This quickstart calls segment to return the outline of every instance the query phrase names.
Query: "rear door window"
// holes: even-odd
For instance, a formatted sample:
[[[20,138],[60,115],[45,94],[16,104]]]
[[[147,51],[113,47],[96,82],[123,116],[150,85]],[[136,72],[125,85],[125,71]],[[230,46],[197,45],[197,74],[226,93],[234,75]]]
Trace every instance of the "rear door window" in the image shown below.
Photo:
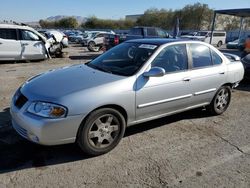
[[[4,29],[0,28],[0,38],[10,40],[17,40],[17,34],[16,29]]]
[[[195,68],[200,68],[210,66],[213,64],[212,61],[210,50],[210,48],[202,44],[189,44],[189,48],[191,52],[192,60],[192,67]]]

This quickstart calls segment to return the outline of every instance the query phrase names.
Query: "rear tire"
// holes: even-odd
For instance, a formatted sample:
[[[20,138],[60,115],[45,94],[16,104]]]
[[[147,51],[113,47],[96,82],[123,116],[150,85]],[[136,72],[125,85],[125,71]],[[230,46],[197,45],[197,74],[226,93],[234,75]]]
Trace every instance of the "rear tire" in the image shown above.
[[[231,99],[231,88],[228,86],[222,86],[217,92],[214,97],[212,101],[208,107],[208,109],[212,115],[219,115],[225,112],[227,109],[230,103]]]
[[[110,151],[117,146],[120,141],[124,135],[126,126],[126,122],[123,116],[119,111],[109,108],[104,108],[92,112],[82,124],[80,127],[77,138],[78,143],[83,152],[87,154],[92,156],[96,156],[104,154]]]
[[[217,47],[221,47],[223,43],[221,42],[223,41],[219,41],[217,44]]]

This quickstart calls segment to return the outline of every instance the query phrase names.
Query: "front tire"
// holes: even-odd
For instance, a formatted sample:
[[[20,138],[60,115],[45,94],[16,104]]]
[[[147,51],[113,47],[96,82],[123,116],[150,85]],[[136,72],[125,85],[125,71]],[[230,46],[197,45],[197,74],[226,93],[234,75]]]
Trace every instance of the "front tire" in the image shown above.
[[[94,111],[90,114],[80,127],[78,134],[77,141],[80,147],[83,151],[85,153],[92,156],[96,156],[104,154],[110,151],[117,146],[120,141],[124,135],[126,126],[126,122],[123,116],[119,111],[109,108],[105,108]]]
[[[219,115],[225,112],[227,109],[230,103],[231,99],[231,88],[228,86],[222,86],[217,92],[214,97],[212,101],[208,107],[208,109],[211,113],[213,115]]]
[[[95,43],[91,41],[92,42],[89,42],[88,46],[88,50],[92,52],[99,52],[101,47],[95,45]]]

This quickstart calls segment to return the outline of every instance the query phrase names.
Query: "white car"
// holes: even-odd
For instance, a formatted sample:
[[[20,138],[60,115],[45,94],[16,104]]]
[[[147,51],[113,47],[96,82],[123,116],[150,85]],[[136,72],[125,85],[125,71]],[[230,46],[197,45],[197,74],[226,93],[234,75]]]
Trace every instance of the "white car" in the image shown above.
[[[0,61],[6,61],[29,60],[41,60],[50,57],[48,51],[48,50],[51,45],[51,43],[42,35],[32,28],[27,26],[16,25],[6,24],[0,24]]]
[[[69,43],[68,42],[68,37],[63,33],[59,31],[55,30],[48,30],[45,32],[49,35],[53,35],[55,37],[56,41],[57,42],[61,44],[62,48],[68,47]]]
[[[97,52],[100,51],[101,48],[104,44],[105,34],[113,34],[113,32],[103,32],[93,31],[88,33],[88,37],[83,39],[82,41],[82,45],[88,48],[89,51]]]
[[[184,35],[180,37],[182,38],[186,38],[196,40],[202,41],[208,43],[210,43],[211,35],[212,32],[210,31],[197,31],[199,32],[194,32],[194,35],[190,34],[192,35]],[[212,39],[211,44],[217,46],[217,47],[221,47],[222,45],[226,43],[226,32],[224,31],[215,31],[214,30]]]

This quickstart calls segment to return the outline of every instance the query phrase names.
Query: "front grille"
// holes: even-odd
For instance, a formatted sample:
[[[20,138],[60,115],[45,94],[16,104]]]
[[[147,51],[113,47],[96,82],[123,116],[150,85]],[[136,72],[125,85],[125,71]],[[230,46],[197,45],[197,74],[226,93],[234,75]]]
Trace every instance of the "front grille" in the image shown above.
[[[21,92],[18,92],[16,95],[16,97],[15,106],[20,109],[21,109],[28,100]]]
[[[28,136],[27,130],[26,130],[18,125],[16,124],[18,123],[12,122],[12,124],[14,128],[17,132],[18,133],[23,137],[27,139],[29,139]]]

